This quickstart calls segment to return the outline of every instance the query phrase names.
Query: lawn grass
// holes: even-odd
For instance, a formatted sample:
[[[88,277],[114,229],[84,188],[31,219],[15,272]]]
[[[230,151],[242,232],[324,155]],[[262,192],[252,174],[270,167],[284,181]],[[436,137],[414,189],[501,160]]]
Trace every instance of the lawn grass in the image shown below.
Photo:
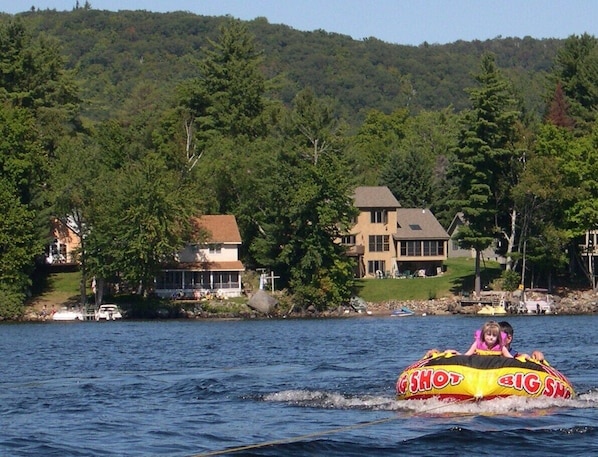
[[[35,301],[52,303],[57,304],[65,303],[71,300],[75,300],[79,299],[80,293],[79,289],[81,277],[81,273],[77,271],[73,272],[66,272],[52,273],[43,279],[44,283],[42,287],[41,293],[33,297]]]
[[[468,258],[449,259],[445,262],[446,272],[440,276],[424,278],[400,279],[364,279],[358,280],[356,293],[366,301],[376,303],[394,300],[400,301],[437,299],[458,294],[462,291],[471,291],[474,287],[474,259]],[[63,273],[54,273],[49,276],[43,292],[35,298],[39,301],[61,304],[79,297],[80,272],[65,272]],[[501,275],[501,266],[495,262],[486,262],[482,267],[482,285],[488,284]],[[241,303],[245,299],[239,299]]]
[[[381,302],[393,300],[401,301],[412,300],[424,300],[448,297],[458,294],[462,291],[471,291],[474,287],[474,279],[475,263],[473,258],[455,258],[445,261],[446,271],[441,276],[421,278],[403,279],[364,279],[358,280],[357,289],[357,294],[368,302]],[[486,262],[482,267],[482,286],[490,283],[501,275],[501,266],[496,262]]]

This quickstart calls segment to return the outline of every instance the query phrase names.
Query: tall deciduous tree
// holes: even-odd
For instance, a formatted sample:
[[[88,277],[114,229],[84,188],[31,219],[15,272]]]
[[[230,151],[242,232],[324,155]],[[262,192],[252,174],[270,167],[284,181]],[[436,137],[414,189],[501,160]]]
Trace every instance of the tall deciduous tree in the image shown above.
[[[406,134],[408,114],[408,109],[398,109],[389,114],[385,114],[377,110],[372,110],[367,113],[366,118],[356,134],[351,140],[351,145],[346,153],[356,174],[356,184],[365,185],[378,185],[380,181],[380,171],[399,147]]]
[[[518,225],[520,230],[519,251],[526,253],[526,270],[530,269],[532,274],[524,276],[532,283],[541,273],[550,287],[553,272],[566,263],[564,253],[571,236],[567,228],[565,210],[572,205],[576,197],[575,185],[564,178],[563,169],[568,151],[572,146],[573,137],[570,131],[547,124],[541,127],[536,137],[535,147],[526,158],[525,165],[520,181],[513,189],[513,197],[520,214]]]
[[[105,275],[110,273],[101,267],[105,262],[110,265],[113,273],[118,273],[122,280],[135,287],[140,294],[145,295],[152,287],[154,278],[164,262],[172,259],[191,238],[191,218],[196,215],[196,198],[189,192],[176,171],[169,171],[161,157],[154,153],[148,153],[142,160],[125,164],[122,168],[105,174],[96,188],[96,195],[87,242],[90,272]]]
[[[510,193],[512,187],[520,170],[519,160],[522,155],[516,148],[517,138],[516,125],[518,114],[509,82],[499,72],[493,54],[485,54],[482,58],[480,72],[474,76],[479,86],[470,90],[472,109],[465,115],[463,127],[460,133],[451,172],[458,183],[458,191],[455,206],[463,212],[468,223],[459,233],[459,240],[462,246],[476,249],[476,266],[475,289],[478,294],[481,290],[480,253],[493,242],[505,228],[500,226],[501,220],[506,219],[511,221],[509,241],[512,246],[514,235],[514,222],[516,215]]]
[[[56,152],[56,158],[52,161],[50,187],[53,217],[59,220],[66,226],[70,227],[78,236],[80,240],[78,259],[81,274],[80,287],[80,304],[85,305],[87,300],[88,260],[87,240],[91,229],[91,216],[97,193],[96,187],[99,180],[109,169],[102,160],[102,151],[92,138],[85,136],[79,136],[63,142]],[[97,276],[100,281],[105,276]]]
[[[261,212],[256,212],[255,220],[261,231],[261,236],[257,237],[252,246],[252,251],[256,259],[274,270],[293,293],[299,305],[305,308],[311,305],[320,310],[335,306],[348,299],[351,292],[353,268],[342,247],[336,240],[351,226],[356,211],[352,201],[352,187],[348,179],[349,173],[342,159],[343,145],[337,130],[338,123],[324,100],[319,100],[310,90],[297,95],[296,102],[287,122],[277,160],[270,163],[272,172],[265,189],[268,193]]]
[[[0,318],[7,318],[12,319],[21,315],[21,306],[24,301],[28,289],[31,284],[29,276],[33,268],[33,261],[43,246],[40,239],[34,236],[34,213],[20,201],[19,195],[10,181],[0,176],[0,223]]]

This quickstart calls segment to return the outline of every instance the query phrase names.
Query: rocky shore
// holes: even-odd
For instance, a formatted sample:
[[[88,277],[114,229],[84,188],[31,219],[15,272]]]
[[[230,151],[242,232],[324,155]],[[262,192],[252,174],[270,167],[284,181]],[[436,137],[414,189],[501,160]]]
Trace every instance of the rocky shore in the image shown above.
[[[314,310],[308,310],[301,313],[291,313],[285,316],[275,310],[266,317],[274,318],[307,318],[330,317],[389,316],[393,310],[406,307],[412,310],[417,315],[445,315],[458,314],[469,315],[476,314],[483,307],[482,303],[476,303],[474,299],[468,299],[465,307],[461,296],[454,296],[453,297],[430,300],[415,300],[403,301],[393,300],[377,303],[367,302],[367,312],[358,313],[349,308],[345,307],[323,313],[319,313]],[[581,315],[598,313],[598,293],[591,291],[566,291],[558,295],[552,295],[554,314],[567,315]],[[156,317],[200,319],[231,319],[241,319],[264,318],[264,314],[248,308],[242,312],[231,312],[209,313],[202,310],[200,306],[196,311],[185,311],[181,309],[175,314],[167,313]],[[44,320],[37,309],[32,308],[25,315],[22,320],[27,321],[37,321]]]
[[[475,298],[467,301],[473,303],[466,306],[462,306],[462,297],[456,296],[452,297],[435,300],[391,301],[380,303],[368,303],[368,309],[374,315],[382,315],[389,314],[393,310],[407,307],[420,315],[476,314],[483,306],[481,303],[475,303]],[[598,293],[591,291],[571,291],[566,292],[562,295],[552,295],[555,314],[570,315],[581,315],[598,313]]]

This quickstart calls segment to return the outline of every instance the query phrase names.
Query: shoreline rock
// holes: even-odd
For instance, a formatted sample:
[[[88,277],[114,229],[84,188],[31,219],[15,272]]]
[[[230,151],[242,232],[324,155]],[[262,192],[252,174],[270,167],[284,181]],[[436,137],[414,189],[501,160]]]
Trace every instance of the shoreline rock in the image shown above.
[[[187,312],[178,314],[175,318],[200,319],[266,319],[270,318],[309,319],[327,317],[352,317],[389,316],[393,310],[406,307],[414,311],[416,315],[453,315],[457,314],[468,315],[475,315],[480,308],[478,305],[462,306],[460,296],[453,296],[444,298],[428,300],[390,300],[377,303],[371,302],[367,303],[368,312],[359,313],[343,307],[321,313],[310,310],[302,312],[294,312],[287,315],[280,315],[275,311],[263,316],[259,312],[252,310],[240,313],[197,313]],[[552,295],[556,312],[551,315],[585,315],[598,314],[598,292],[589,291],[570,291],[564,295]],[[51,321],[51,316],[43,318],[36,309],[29,309],[18,322],[36,322]],[[508,313],[504,316],[518,315]],[[58,309],[63,304],[56,304]]]

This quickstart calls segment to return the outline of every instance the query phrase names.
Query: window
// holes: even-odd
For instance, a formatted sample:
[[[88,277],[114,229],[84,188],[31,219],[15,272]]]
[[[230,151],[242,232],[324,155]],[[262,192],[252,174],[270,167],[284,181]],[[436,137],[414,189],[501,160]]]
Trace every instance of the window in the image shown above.
[[[401,241],[401,256],[421,256],[421,241]]]
[[[237,288],[239,284],[239,272],[214,272],[214,289],[228,289]]]
[[[160,273],[156,279],[156,289],[178,289],[182,287],[182,271],[164,271]]]
[[[185,273],[185,282],[186,280],[185,288],[192,289],[210,289],[210,273],[205,271],[193,271]]]
[[[439,256],[444,255],[444,242],[437,240],[428,240],[424,241],[402,241],[400,249],[401,256]]]
[[[369,252],[380,252],[389,251],[389,235],[369,235]]]
[[[213,254],[216,253],[221,253],[222,248],[222,244],[219,244],[213,243],[208,245],[209,253]]]
[[[436,256],[444,254],[444,242],[436,240],[430,241],[423,241],[424,256]]]
[[[346,235],[341,237],[341,244],[350,246],[354,246],[356,243],[356,235]]]
[[[368,261],[368,274],[375,275],[376,275],[377,271],[384,272],[386,271],[385,265],[385,261],[383,260],[371,260],[373,261]]]
[[[372,210],[370,213],[370,222],[373,223],[387,223],[387,211],[383,210]]]

